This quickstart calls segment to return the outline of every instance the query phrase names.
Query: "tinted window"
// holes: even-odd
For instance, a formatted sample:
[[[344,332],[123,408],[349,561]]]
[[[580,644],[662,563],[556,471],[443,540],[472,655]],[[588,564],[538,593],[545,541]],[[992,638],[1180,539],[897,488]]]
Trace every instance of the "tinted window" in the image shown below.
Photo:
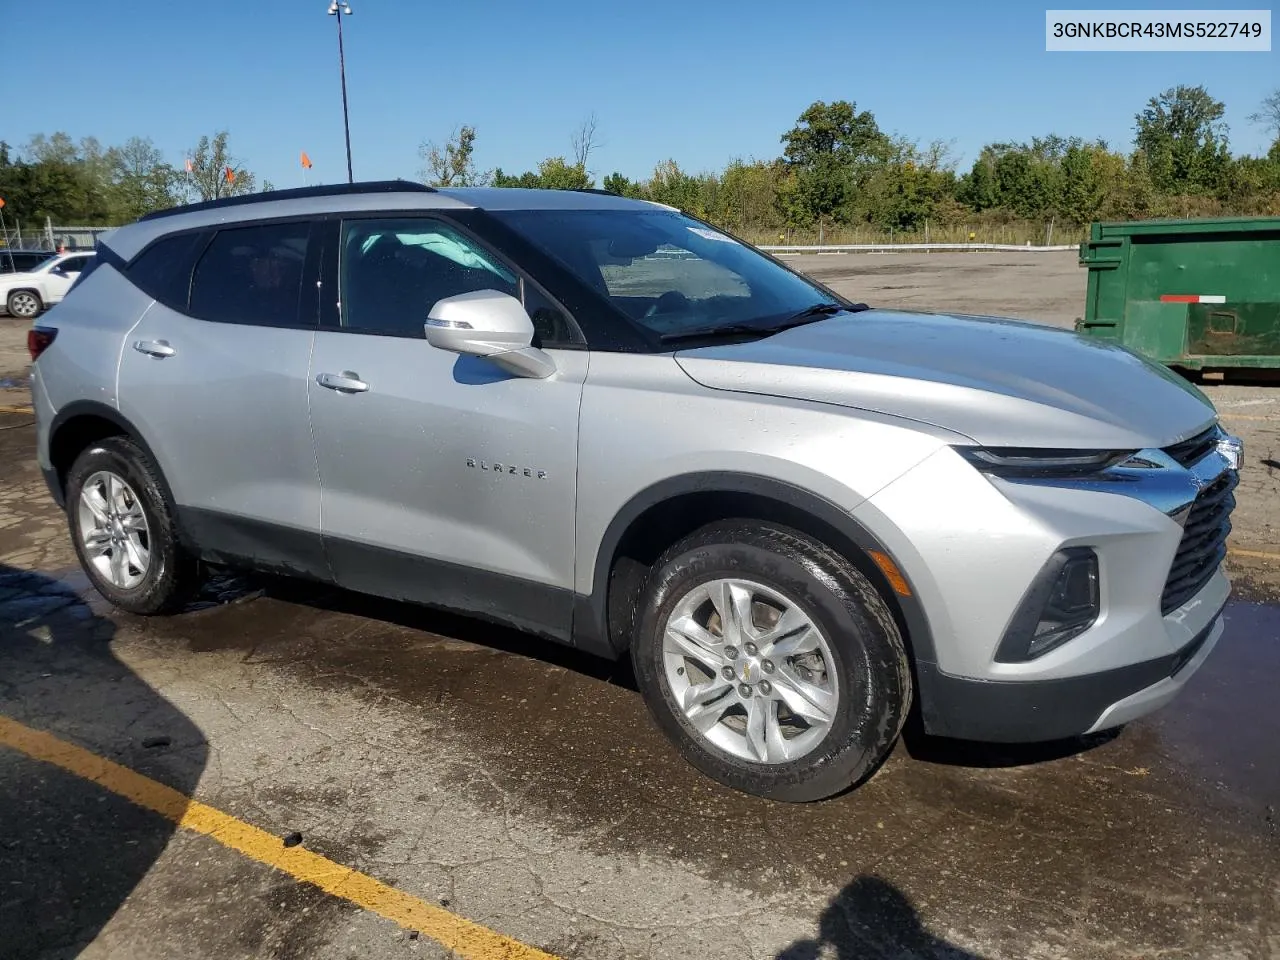
[[[675,211],[636,209],[497,212],[493,214],[556,258],[582,281],[610,300],[617,308],[659,335],[731,324],[762,322],[789,317],[818,303],[834,303],[832,296],[748,246]]]
[[[298,325],[299,295],[309,231],[308,223],[288,223],[219,230],[197,264],[192,280],[189,312],[198,318],[222,322],[274,326]]]
[[[67,292],[67,296],[74,290],[83,283],[96,267],[101,264],[101,257],[98,256],[88,257],[83,269],[76,276]]]
[[[24,252],[14,253],[6,251],[0,251],[0,271],[7,272],[11,271],[26,272],[34,269],[47,260],[51,258],[52,254],[41,252]]]
[[[127,275],[130,281],[150,296],[169,306],[186,310],[191,279],[195,259],[207,238],[205,233],[187,233],[161,239],[151,245],[128,266]]]
[[[522,286],[523,301],[527,312],[532,320],[538,345],[580,343],[582,339],[575,326],[561,309],[531,283],[525,282]]]
[[[414,219],[351,221],[343,225],[340,277],[341,325],[370,332],[421,336],[430,309],[438,300],[459,294],[483,290],[495,290],[519,297],[519,282],[517,276],[476,243],[438,220]]]
[[[86,264],[90,257],[86,256],[68,258],[60,262],[57,267],[61,272],[68,274],[78,274],[85,268]]]

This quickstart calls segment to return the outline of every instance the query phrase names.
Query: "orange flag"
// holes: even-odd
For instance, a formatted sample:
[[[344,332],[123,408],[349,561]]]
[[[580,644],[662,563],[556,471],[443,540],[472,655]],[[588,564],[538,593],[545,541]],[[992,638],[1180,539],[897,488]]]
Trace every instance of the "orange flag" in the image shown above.
[[[305,169],[311,169],[313,165],[308,155],[305,151],[301,151],[301,166]]]
[[[185,165],[186,172],[190,173],[193,172],[193,163],[191,159],[187,157]]]
[[[233,182],[235,178],[235,174],[233,170],[228,165],[225,169],[225,178],[228,183]]]

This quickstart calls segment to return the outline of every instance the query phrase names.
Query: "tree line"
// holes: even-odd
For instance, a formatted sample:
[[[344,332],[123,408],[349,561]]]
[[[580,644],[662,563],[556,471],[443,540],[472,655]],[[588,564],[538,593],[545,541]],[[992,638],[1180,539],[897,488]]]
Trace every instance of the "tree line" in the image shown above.
[[[647,178],[631,179],[614,171],[598,179],[590,161],[600,145],[596,118],[592,115],[572,134],[570,149],[523,172],[481,169],[477,163],[477,130],[465,124],[442,143],[423,143],[421,180],[432,185],[600,189],[668,204],[750,237],[836,235],[859,231],[915,234],[932,227],[935,237],[959,226],[1057,222],[1063,232],[1098,219],[1136,219],[1167,216],[1280,215],[1280,89],[1265,98],[1251,118],[1273,141],[1265,156],[1233,156],[1222,103],[1202,87],[1177,86],[1152,97],[1135,115],[1133,141],[1122,150],[1099,140],[1050,134],[1027,141],[986,144],[967,171],[958,169],[947,143],[924,143],[884,131],[873,114],[850,101],[814,102],[780,138],[780,155],[767,159],[732,159],[722,170],[691,172],[672,158],[659,163]],[[19,151],[0,141],[0,196],[7,201],[2,213],[34,224],[49,216],[59,223],[118,224],[179,203],[270,189],[229,152],[226,130],[201,139],[175,166],[148,139],[134,138],[120,146],[104,147],[92,137],[76,142],[65,134],[38,135]]]
[[[177,166],[170,163],[150,139],[135,137],[120,145],[105,147],[93,136],[76,141],[63,132],[35,136],[19,151],[0,140],[0,197],[6,202],[0,210],[11,228],[17,222],[36,227],[48,218],[61,225],[120,225],[154,211],[185,203],[253,192],[258,188],[258,178],[228,151],[228,131],[200,138]],[[270,182],[262,182],[261,190],[272,190]]]
[[[781,136],[781,155],[770,159],[734,159],[719,171],[689,172],[672,158],[658,164],[647,179],[633,180],[615,172],[603,177],[599,187],[617,194],[670,204],[756,239],[780,231],[837,234],[856,230],[911,233],[960,225],[1057,221],[1065,231],[1096,220],[1225,215],[1280,215],[1280,89],[1268,96],[1249,120],[1262,126],[1274,142],[1265,156],[1232,156],[1223,104],[1201,87],[1177,86],[1152,97],[1134,117],[1134,138],[1128,150],[1114,149],[1102,140],[1051,134],[1024,142],[997,142],[986,145],[967,171],[957,170],[948,144],[936,141],[925,144],[883,130],[872,113],[850,101],[814,102],[800,115],[794,127]],[[439,185],[485,185],[580,189],[598,186],[589,164],[596,126],[594,116],[573,136],[574,155],[544,159],[536,169],[517,174],[480,170],[475,163],[476,128],[463,126],[443,146],[424,144],[424,181]]]

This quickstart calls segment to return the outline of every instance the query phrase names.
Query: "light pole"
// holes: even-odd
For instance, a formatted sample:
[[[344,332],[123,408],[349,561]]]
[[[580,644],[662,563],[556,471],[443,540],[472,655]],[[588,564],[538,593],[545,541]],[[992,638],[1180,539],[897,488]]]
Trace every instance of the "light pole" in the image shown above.
[[[342,17],[352,15],[352,9],[349,3],[334,0],[329,5],[328,14],[337,17],[337,26],[343,106],[343,113],[348,175],[348,183],[353,182],[351,151],[348,113],[348,109],[342,27]]]

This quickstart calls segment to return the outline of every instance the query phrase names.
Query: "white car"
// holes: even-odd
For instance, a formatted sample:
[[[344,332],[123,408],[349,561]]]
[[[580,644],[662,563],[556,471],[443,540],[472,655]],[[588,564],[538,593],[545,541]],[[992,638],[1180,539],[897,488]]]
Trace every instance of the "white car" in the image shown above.
[[[50,254],[49,258],[30,270],[0,275],[0,302],[11,316],[22,319],[32,319],[49,307],[61,301],[94,255],[92,250],[58,254]]]

